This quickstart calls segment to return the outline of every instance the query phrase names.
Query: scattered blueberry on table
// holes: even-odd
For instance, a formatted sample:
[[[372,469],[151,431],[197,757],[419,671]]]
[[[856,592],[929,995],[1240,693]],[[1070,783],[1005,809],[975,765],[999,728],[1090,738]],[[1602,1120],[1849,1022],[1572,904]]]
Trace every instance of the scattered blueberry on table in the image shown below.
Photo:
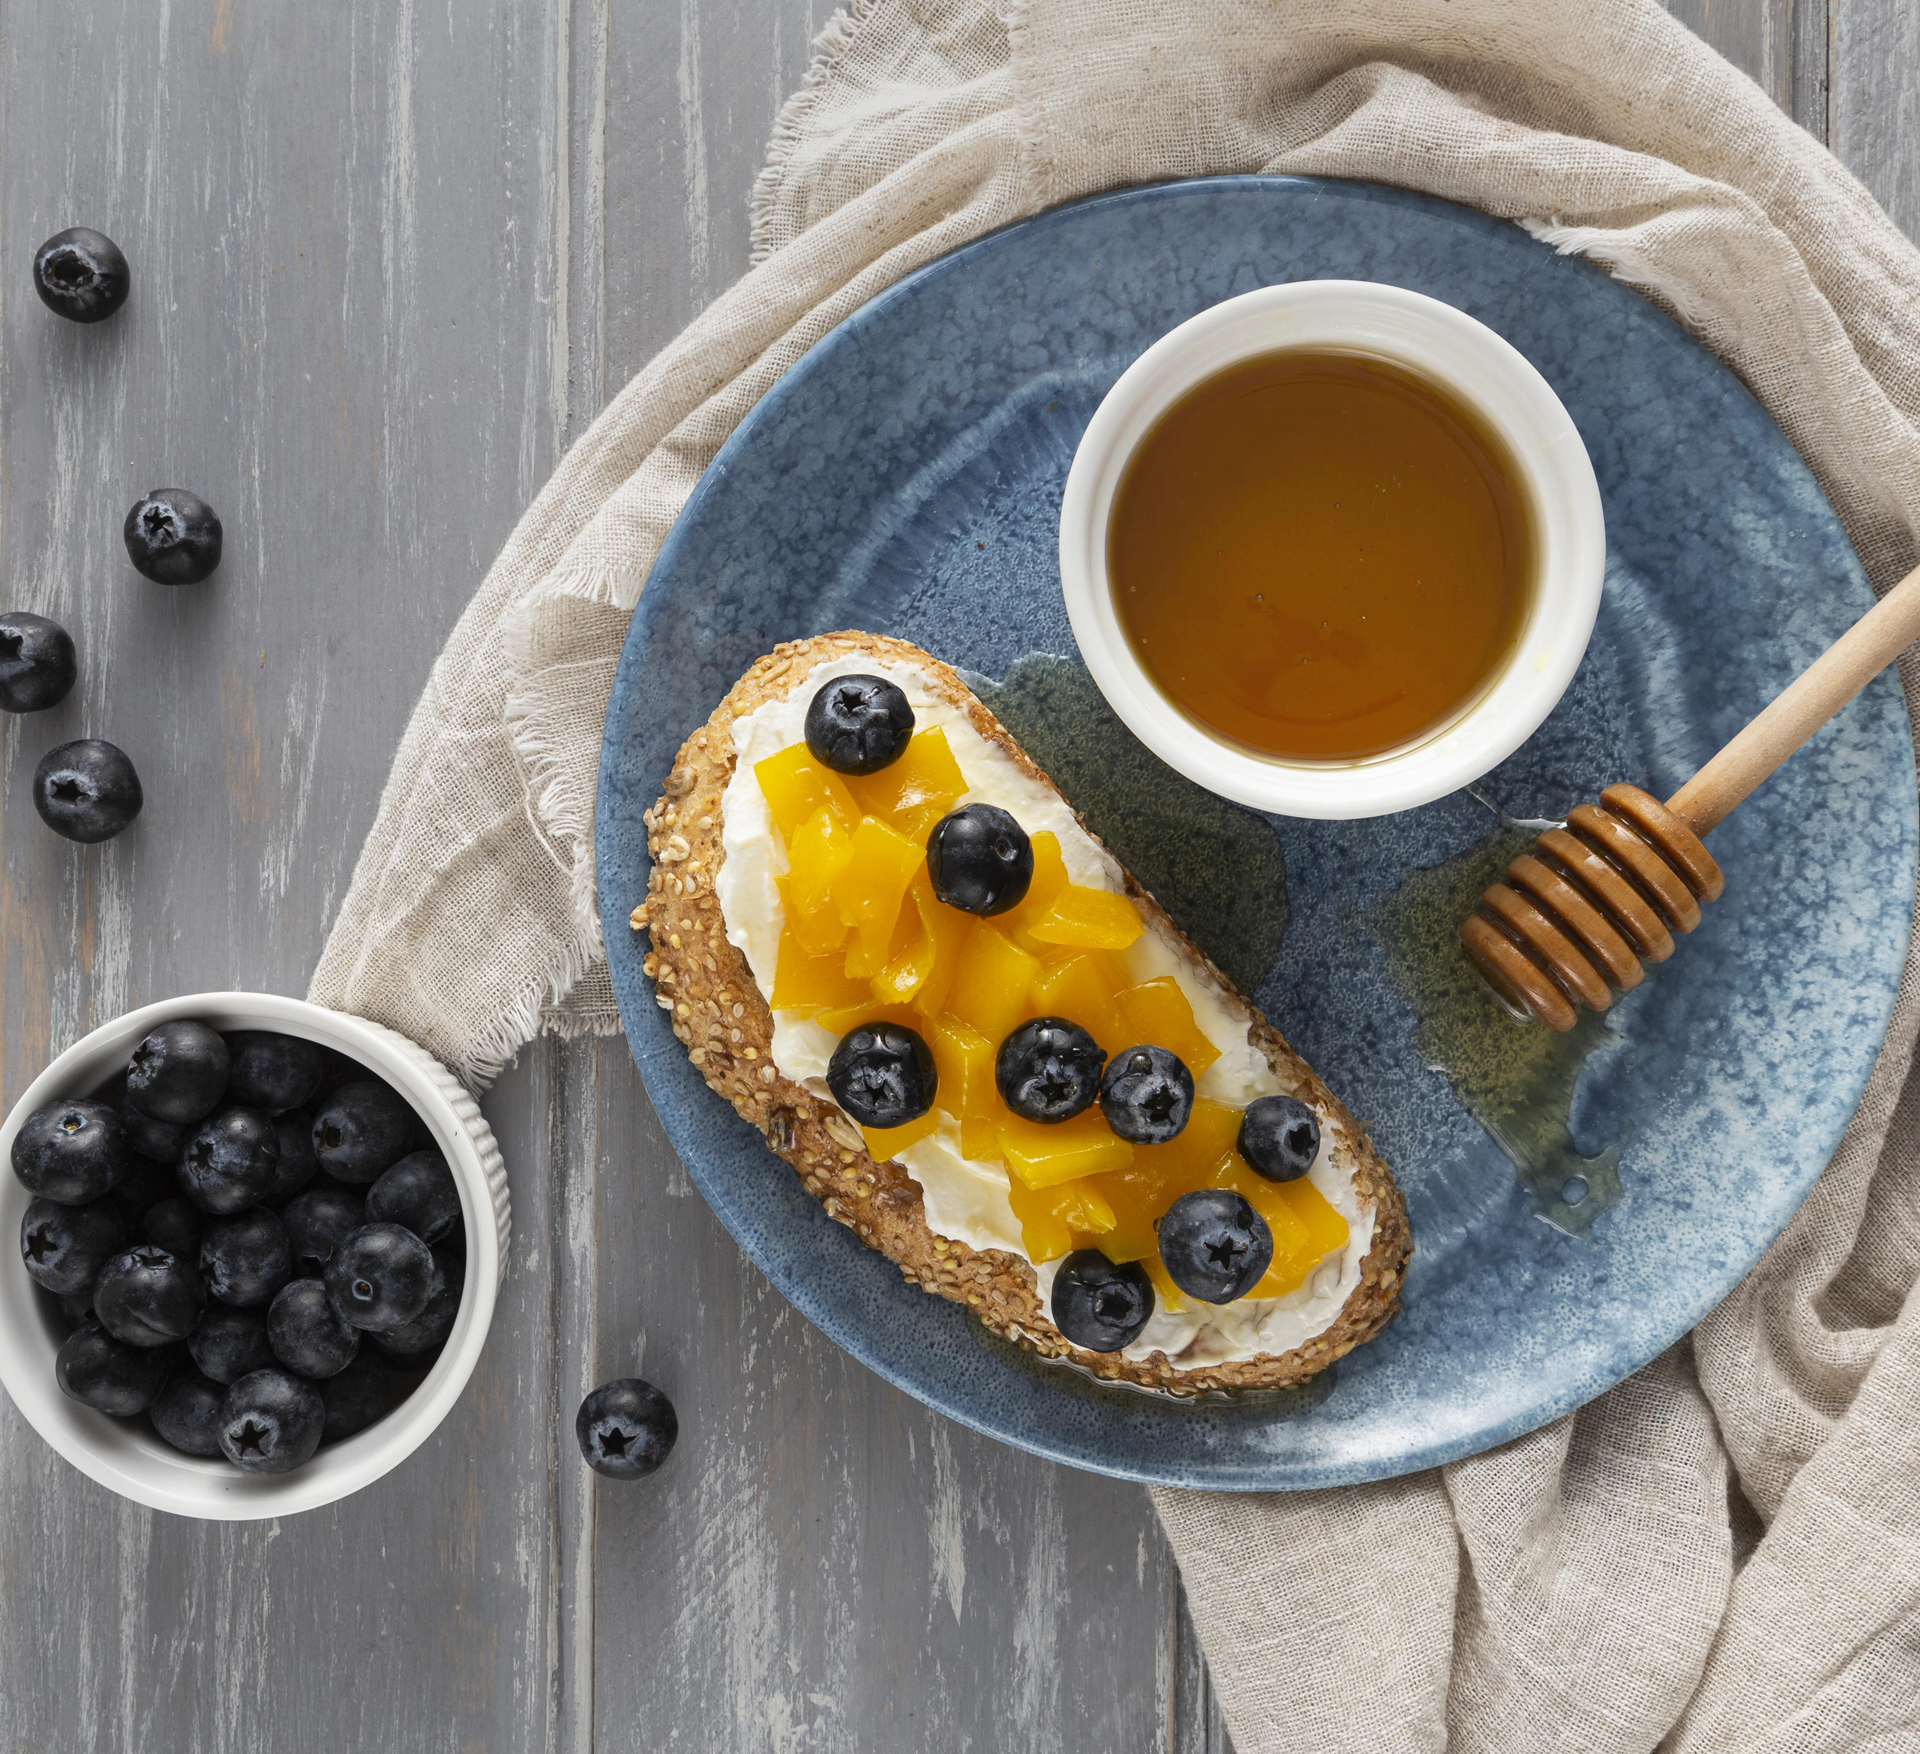
[[[33,281],[40,300],[54,313],[76,323],[93,324],[111,316],[126,303],[132,281],[126,257],[113,240],[93,229],[78,227],[66,229],[45,240],[34,253]]]
[[[98,739],[81,739],[54,747],[42,757],[32,778],[35,807],[48,826],[64,838],[84,844],[99,843],[121,834],[138,816],[145,801],[142,786],[130,758],[114,744]]]
[[[208,503],[191,492],[177,488],[158,488],[151,490],[129,510],[123,526],[123,538],[132,565],[145,577],[162,585],[177,586],[202,583],[220,566],[224,533],[220,519]]]
[[[71,635],[56,621],[29,612],[11,611],[0,615],[0,710],[20,715],[49,709],[67,697],[77,678],[77,654]]]
[[[665,1462],[678,1437],[678,1419],[670,1399],[655,1386],[639,1378],[621,1378],[598,1387],[584,1399],[576,1417],[576,1439],[589,1466],[602,1475],[615,1480],[634,1480],[652,1474]]]
[[[281,1474],[380,1420],[433,1364],[456,1324],[465,1284],[463,1205],[452,1173],[406,1100],[359,1065],[301,1039],[264,1032],[222,1033],[191,1019],[160,1024],[136,1046],[126,1071],[95,1091],[44,1104],[25,1119],[10,1150],[14,1175],[35,1196],[20,1226],[21,1258],[64,1336],[54,1375],[66,1395],[115,1418],[146,1416],[158,1438],[187,1456],[222,1457],[244,1473]],[[645,1424],[656,1467],[673,1440],[671,1407]]]

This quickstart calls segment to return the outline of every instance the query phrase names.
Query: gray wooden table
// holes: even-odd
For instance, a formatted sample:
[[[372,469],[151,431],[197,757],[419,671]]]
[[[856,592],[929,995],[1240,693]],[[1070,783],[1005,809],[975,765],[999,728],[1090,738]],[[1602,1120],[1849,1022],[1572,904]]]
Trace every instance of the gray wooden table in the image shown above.
[[[746,265],[745,199],[779,100],[799,80],[831,0],[335,0],[70,0],[59,6],[0,0],[0,539],[5,605],[55,614],[79,637],[83,682],[63,708],[5,728],[0,850],[1,1093],[9,1104],[55,1048],[135,1003],[231,985],[302,991],[374,810],[392,750],[442,639],[523,506],[606,397]],[[275,1525],[207,1526],[135,1509],[72,1471],[0,1400],[0,1751],[569,1750],[1029,1750],[1084,1754],[1225,1747],[1166,1549],[1142,1492],[1019,1456],[927,1413],[825,1343],[748,1265],[673,1162],[620,1041],[532,1048],[486,1104],[512,1169],[516,1250],[487,1355],[454,1416],[403,1469],[342,1505]],[[1674,7],[1841,155],[1911,232],[1920,224],[1920,8],[1911,0],[1674,0]],[[82,733],[109,736],[135,755],[149,802],[134,832],[94,852],[56,842],[33,816],[27,784],[44,747]],[[571,1411],[594,1381],[641,1369],[673,1393],[685,1434],[670,1470],[645,1487],[595,1490],[571,1443]],[[165,482],[201,490],[226,518],[227,562],[211,588],[167,593],[130,573],[118,526],[139,491]],[[126,315],[94,333],[49,318],[26,280],[33,245],[68,223],[101,226],[128,247],[139,289]]]

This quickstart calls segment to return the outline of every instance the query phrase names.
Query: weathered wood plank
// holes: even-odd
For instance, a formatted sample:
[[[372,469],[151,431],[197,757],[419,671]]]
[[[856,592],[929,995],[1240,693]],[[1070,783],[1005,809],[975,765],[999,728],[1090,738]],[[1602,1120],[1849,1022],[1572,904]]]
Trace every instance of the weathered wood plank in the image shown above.
[[[684,1425],[673,1468],[645,1489],[599,1491],[595,1746],[612,1749],[1029,1749],[1091,1754],[1165,1747],[1171,1718],[1171,1566],[1143,1493],[1022,1457],[930,1414],[837,1352],[765,1283],[698,1199],[652,1120],[622,1043],[602,1048],[600,1376],[642,1369],[674,1394]],[[805,74],[809,42],[832,8],[826,0],[641,0],[614,10],[608,58],[605,216],[606,382],[614,389],[747,267],[747,199],[778,105]]]
[[[1920,9],[1909,0],[1831,0],[1832,88],[1830,102],[1830,142],[1837,155],[1864,183],[1910,237],[1920,236]]]
[[[79,0],[56,9],[9,3],[0,22],[0,346],[0,555],[8,603],[58,615],[80,639],[83,682],[62,709],[6,726],[0,846],[0,1082],[9,1101],[55,1047],[133,1002],[227,984],[301,991],[372,814],[400,730],[447,630],[553,457],[551,172],[541,153],[558,138],[553,21],[537,6],[438,8],[374,0],[322,7]],[[514,1175],[519,1254],[479,1376],[449,1422],[405,1468],[342,1506],[273,1525],[216,1528],[137,1510],[80,1478],[0,1403],[0,1745],[28,1748],[550,1747],[569,1723],[553,1603],[569,1568],[556,1523],[553,1381],[564,1313],[548,1304],[546,1183],[551,1094],[538,1055],[490,1104]],[[33,816],[26,782],[43,748],[83,732],[121,741],[141,768],[149,806],[133,832],[94,852],[59,844]],[[142,582],[127,568],[118,526],[139,491],[161,482],[202,490],[224,515],[228,558],[213,584],[175,593]],[[123,242],[136,274],[133,304],[111,324],[81,332],[41,310],[23,272],[39,239],[74,221],[99,225]]]

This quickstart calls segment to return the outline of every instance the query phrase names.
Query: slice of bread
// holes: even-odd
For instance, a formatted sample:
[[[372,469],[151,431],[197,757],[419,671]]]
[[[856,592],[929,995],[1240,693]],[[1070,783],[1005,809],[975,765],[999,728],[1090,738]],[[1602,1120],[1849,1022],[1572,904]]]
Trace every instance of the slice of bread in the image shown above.
[[[1075,1348],[1057,1331],[1040,1301],[1034,1267],[1015,1252],[967,1245],[935,1234],[926,1223],[920,1187],[897,1163],[873,1161],[857,1125],[835,1105],[785,1077],[772,1062],[773,1019],[746,959],[729,940],[714,882],[723,862],[722,796],[735,768],[734,722],[765,702],[786,697],[822,663],[848,657],[909,665],[1028,777],[1047,785],[1046,778],[952,670],[905,641],[845,631],[781,646],[753,666],[683,746],[647,822],[652,865],[646,900],[634,910],[633,925],[652,934],[644,967],[677,1035],[711,1087],[760,1130],[831,1216],[897,1263],[908,1280],[971,1309],[992,1330],[1039,1353],[1070,1359],[1098,1376],[1180,1394],[1297,1385],[1380,1331],[1394,1313],[1411,1243],[1404,1200],[1363,1131],[1319,1078],[1130,877],[1125,884],[1146,921],[1247,1025],[1251,1044],[1319,1112],[1335,1168],[1346,1175],[1375,1226],[1357,1281],[1329,1327],[1291,1351],[1180,1369],[1160,1351],[1140,1360]]]

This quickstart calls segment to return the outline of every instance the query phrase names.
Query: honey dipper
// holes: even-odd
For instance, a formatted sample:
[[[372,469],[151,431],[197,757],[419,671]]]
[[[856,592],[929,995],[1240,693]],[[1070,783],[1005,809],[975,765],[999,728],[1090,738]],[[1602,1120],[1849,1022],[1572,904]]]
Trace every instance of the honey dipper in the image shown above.
[[[1459,933],[1466,950],[1498,994],[1558,1032],[1573,1028],[1580,1005],[1600,1012],[1644,978],[1643,962],[1663,962],[1674,950],[1673,934],[1690,932],[1701,919],[1701,905],[1722,895],[1724,876],[1702,840],[1920,634],[1920,567],[1914,568],[1664,803],[1634,785],[1617,784],[1602,791],[1598,805],[1582,804],[1508,867],[1507,881],[1494,884]]]

